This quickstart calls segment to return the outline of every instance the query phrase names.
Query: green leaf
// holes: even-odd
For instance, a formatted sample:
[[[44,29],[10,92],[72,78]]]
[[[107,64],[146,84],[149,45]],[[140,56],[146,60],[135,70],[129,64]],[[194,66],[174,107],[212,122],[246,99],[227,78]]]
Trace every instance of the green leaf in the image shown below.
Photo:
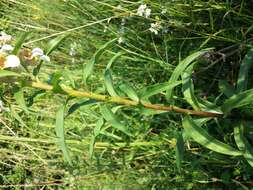
[[[222,80],[220,81],[219,82],[219,88],[222,93],[228,98],[229,98],[235,94],[235,90],[233,86],[228,83],[227,81]]]
[[[102,126],[104,125],[104,121],[103,118],[102,118],[98,120],[94,129],[93,132],[90,143],[89,148],[89,158],[92,159],[94,151],[94,147],[97,136],[100,134]]]
[[[56,114],[56,126],[55,131],[56,129],[56,135],[58,139],[57,143],[58,143],[59,146],[63,153],[64,160],[68,162],[71,166],[72,163],[67,146],[65,140],[64,123],[64,116],[65,106],[61,106]]]
[[[180,83],[181,85],[181,81],[176,81],[172,83],[170,82],[168,82],[157,84],[143,88],[140,92],[140,98],[143,99],[147,99],[152,96],[162,92],[166,90],[174,88],[174,87],[179,85]]]
[[[172,84],[176,82],[180,76],[191,63],[199,57],[211,50],[209,47],[208,49],[204,49],[200,51],[194,53],[187,57],[179,63],[173,72],[169,80],[169,83]],[[171,88],[167,90],[166,94],[166,98],[170,100],[172,96],[172,93],[174,88]]]
[[[128,97],[129,98],[133,100],[138,102],[139,100],[139,98],[136,92],[133,88],[134,87],[129,86],[131,85],[125,82],[121,82],[123,83],[119,86],[120,90],[124,92]]]
[[[51,78],[49,82],[53,87],[52,91],[55,93],[66,94],[66,92],[62,89],[60,85],[62,74],[59,72],[54,73],[51,77]]]
[[[129,136],[132,136],[128,129],[121,123],[120,122],[116,115],[109,109],[107,105],[102,105],[101,107],[100,105],[100,110],[102,114],[104,119],[109,123],[111,124],[111,126],[118,130],[123,132],[124,133]]]
[[[73,113],[80,108],[80,107],[94,104],[98,102],[97,100],[89,100],[85,99],[87,100],[81,100],[71,106],[68,110],[68,116]]]
[[[233,96],[226,100],[222,106],[222,110],[226,113],[230,112],[232,109],[242,107],[253,103],[253,89],[252,89],[245,91],[238,94],[233,95]]]
[[[69,34],[64,34],[66,35],[62,35],[55,38],[48,42],[50,43],[47,44],[46,53],[44,54],[49,55],[55,50],[55,49],[59,47],[59,46],[62,42]]]
[[[182,73],[182,89],[185,100],[192,106],[194,110],[200,110],[200,107],[197,99],[194,94],[194,88],[193,83],[191,77],[191,76],[193,69],[193,65],[192,65],[188,67],[184,73]]]
[[[21,124],[21,126],[27,127],[27,126],[24,122],[23,120],[15,110],[12,105],[10,108],[10,112],[13,117]]]
[[[16,42],[14,49],[12,52],[12,54],[17,55],[23,44],[27,38],[30,33],[31,32],[25,32],[21,34]]]
[[[179,172],[181,172],[181,166],[183,158],[184,150],[184,141],[182,133],[180,133],[177,138],[176,149],[175,154],[176,152],[176,165]]]
[[[109,93],[109,95],[114,97],[118,96],[118,95],[115,90],[114,87],[112,79],[112,77],[110,69],[106,69],[104,73],[104,83],[108,93]]]
[[[248,79],[248,73],[250,68],[253,63],[253,48],[251,48],[245,56],[241,64],[238,77],[237,83],[237,87],[236,92],[239,93],[246,90],[247,89]]]
[[[243,154],[244,157],[251,166],[253,167],[253,149],[252,147],[246,138],[247,137],[244,137],[243,133],[244,129],[244,125],[242,123],[240,126],[236,126],[234,129],[234,135],[235,141],[239,149],[240,150],[244,153]]]
[[[209,135],[208,132],[201,127],[197,125],[196,124],[192,119],[190,116],[186,116],[183,121],[183,126],[187,135],[188,136],[192,138],[192,139],[206,148],[207,148],[213,151],[224,154],[234,156],[238,156],[242,155],[242,153],[229,145],[224,143]]]
[[[118,38],[114,39],[110,41],[105,44],[96,52],[94,56],[88,63],[84,65],[83,72],[83,80],[86,85],[86,83],[88,78],[91,74],[93,70],[94,64],[96,64],[98,61],[100,57],[104,51],[112,46],[117,39]]]
[[[16,101],[21,108],[28,114],[29,112],[25,101],[24,94],[22,89],[19,89],[18,91],[14,93],[14,96]]]
[[[22,75],[19,74],[11,71],[5,70],[1,70],[0,68],[0,78],[7,77],[18,77]]]

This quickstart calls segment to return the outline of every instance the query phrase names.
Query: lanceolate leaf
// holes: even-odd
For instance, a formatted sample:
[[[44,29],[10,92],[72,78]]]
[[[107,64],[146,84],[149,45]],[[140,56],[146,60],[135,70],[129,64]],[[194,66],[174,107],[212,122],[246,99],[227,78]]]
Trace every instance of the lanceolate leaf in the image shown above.
[[[83,72],[83,80],[86,84],[86,82],[88,78],[91,74],[93,70],[94,64],[96,64],[98,61],[102,53],[107,49],[112,46],[117,39],[114,39],[110,41],[105,44],[96,52],[94,56],[88,63],[84,65]]]
[[[242,153],[229,145],[224,143],[209,135],[208,132],[201,127],[197,125],[194,122],[190,116],[186,116],[183,121],[183,126],[187,135],[193,139],[195,141],[205,147],[213,151],[224,154],[234,156],[238,156],[242,155]]]
[[[118,96],[114,88],[113,80],[112,77],[110,69],[106,69],[104,73],[104,83],[107,90],[111,97],[112,96]]]
[[[194,53],[187,57],[179,63],[173,72],[169,80],[169,83],[173,84],[173,83],[177,81],[180,76],[191,63],[199,57],[205,53],[211,50],[210,47],[209,49],[205,49]],[[171,99],[172,95],[173,88],[171,88],[167,90],[166,97],[167,99]]]
[[[191,77],[192,72],[193,68],[193,66],[189,66],[186,71],[182,74],[182,89],[184,97],[189,104],[196,110],[200,110],[200,107],[197,99],[194,94],[194,88],[193,83]]]
[[[12,53],[12,54],[17,55],[23,44],[27,38],[30,33],[31,32],[26,32],[22,33],[22,34],[18,39],[16,42],[14,49]]]
[[[129,98],[135,101],[139,101],[139,98],[136,92],[133,87],[129,86],[131,85],[129,84],[125,82],[123,83],[119,86],[120,90],[124,92],[128,97]]]
[[[101,108],[100,109],[103,116],[106,121],[111,124],[111,126],[115,128],[116,129],[121,131],[127,135],[131,136],[131,135],[127,128],[121,123],[120,122],[115,114],[109,109],[107,105],[103,105],[99,107]]]
[[[253,48],[251,48],[245,56],[240,67],[237,83],[237,87],[236,92],[239,93],[246,90],[247,89],[248,79],[248,73],[250,68],[253,64]]]
[[[251,90],[244,91],[238,94],[234,95],[225,101],[223,105],[222,106],[222,110],[226,113],[230,112],[232,109],[242,107],[253,103],[253,89],[249,89]]]
[[[19,74],[11,71],[5,70],[1,70],[0,68],[0,78],[7,77],[12,77],[17,76],[17,77],[22,75]]]
[[[234,135],[235,141],[239,149],[240,150],[244,153],[243,154],[244,157],[251,166],[253,167],[253,150],[252,146],[251,146],[246,138],[247,137],[244,137],[243,133],[244,129],[244,125],[242,123],[241,125],[234,128]]]
[[[56,135],[58,139],[57,141],[60,148],[62,150],[65,161],[66,161],[70,164],[72,164],[72,163],[67,146],[65,140],[64,123],[64,118],[65,106],[61,106],[56,115],[56,126],[55,131],[56,129]]]
[[[20,90],[18,91],[14,94],[15,100],[16,98],[16,101],[23,110],[27,113],[29,113],[28,108],[27,108],[24,96],[23,90],[22,89],[18,89]]]
[[[181,85],[181,81],[176,81],[172,83],[171,82],[167,82],[159,84],[156,84],[145,88],[140,91],[140,98],[143,99],[147,99],[152,96],[162,92],[166,90],[174,88],[174,87],[179,85],[180,83]]]
[[[46,55],[50,55],[55,49],[59,47],[60,43],[70,34],[65,35],[67,34],[63,35],[62,35],[55,38],[50,41],[49,42],[47,46]]]
[[[229,98],[235,94],[235,90],[233,86],[228,83],[227,81],[222,80],[220,81],[219,82],[219,88],[222,93],[228,98]]]

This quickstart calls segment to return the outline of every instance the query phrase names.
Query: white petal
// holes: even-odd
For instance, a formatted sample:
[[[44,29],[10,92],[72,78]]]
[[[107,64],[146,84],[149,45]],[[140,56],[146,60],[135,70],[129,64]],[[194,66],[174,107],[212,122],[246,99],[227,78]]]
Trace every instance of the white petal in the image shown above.
[[[46,56],[47,55],[42,55],[40,58],[40,60],[47,62],[50,62],[50,57]]]
[[[39,48],[34,48],[31,53],[32,53],[32,57],[31,55],[32,59],[34,57],[40,56],[43,56],[44,54],[43,50]]]
[[[0,50],[0,52],[9,53],[13,51],[14,49],[15,48],[10,45],[6,44],[2,46]]]
[[[17,56],[13,55],[9,55],[6,57],[6,61],[4,63],[4,68],[13,68],[21,66],[20,65],[20,60]]]
[[[146,9],[145,12],[145,17],[148,18],[151,14],[151,9]]]
[[[11,110],[9,108],[5,107],[2,101],[0,99],[0,113],[2,111],[9,112]]]

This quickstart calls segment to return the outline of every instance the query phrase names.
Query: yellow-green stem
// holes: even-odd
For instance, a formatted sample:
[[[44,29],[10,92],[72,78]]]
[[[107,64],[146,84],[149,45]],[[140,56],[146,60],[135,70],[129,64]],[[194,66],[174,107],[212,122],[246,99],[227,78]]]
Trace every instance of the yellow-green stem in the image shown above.
[[[112,97],[104,95],[92,93],[92,92],[79,91],[75,90],[65,87],[61,86],[61,88],[64,92],[70,96],[82,98],[87,98],[106,102],[113,103],[130,106],[138,106],[140,105],[146,108],[155,110],[166,111],[172,111],[185,114],[192,115],[207,117],[220,117],[224,115],[220,113],[215,113],[211,112],[201,111],[186,109],[174,106],[167,106],[155,104],[148,103],[141,100],[142,101],[134,101],[126,98],[118,97]],[[26,82],[26,86],[34,88],[48,90],[48,91],[52,91],[53,90],[53,86],[45,83],[29,81],[30,82]]]

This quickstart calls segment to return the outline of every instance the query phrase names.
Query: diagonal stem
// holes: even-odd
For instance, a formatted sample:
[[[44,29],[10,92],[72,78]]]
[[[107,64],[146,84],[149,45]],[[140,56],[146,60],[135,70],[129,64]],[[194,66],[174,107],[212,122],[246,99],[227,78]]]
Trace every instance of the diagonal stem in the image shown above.
[[[146,108],[155,110],[172,111],[185,114],[198,116],[207,117],[221,117],[224,115],[221,113],[217,113],[211,112],[201,111],[186,109],[175,106],[167,106],[156,104],[147,103],[147,102],[141,100],[138,102],[139,101],[134,101],[126,98],[118,97],[114,97],[98,94],[92,93],[92,92],[73,90],[73,89],[61,86],[61,88],[67,95],[75,97],[83,98],[87,98],[105,102],[118,104],[130,106],[140,106],[140,105]],[[28,88],[29,87],[46,90],[51,91],[53,90],[53,86],[45,83],[30,81],[26,81],[25,84]]]

